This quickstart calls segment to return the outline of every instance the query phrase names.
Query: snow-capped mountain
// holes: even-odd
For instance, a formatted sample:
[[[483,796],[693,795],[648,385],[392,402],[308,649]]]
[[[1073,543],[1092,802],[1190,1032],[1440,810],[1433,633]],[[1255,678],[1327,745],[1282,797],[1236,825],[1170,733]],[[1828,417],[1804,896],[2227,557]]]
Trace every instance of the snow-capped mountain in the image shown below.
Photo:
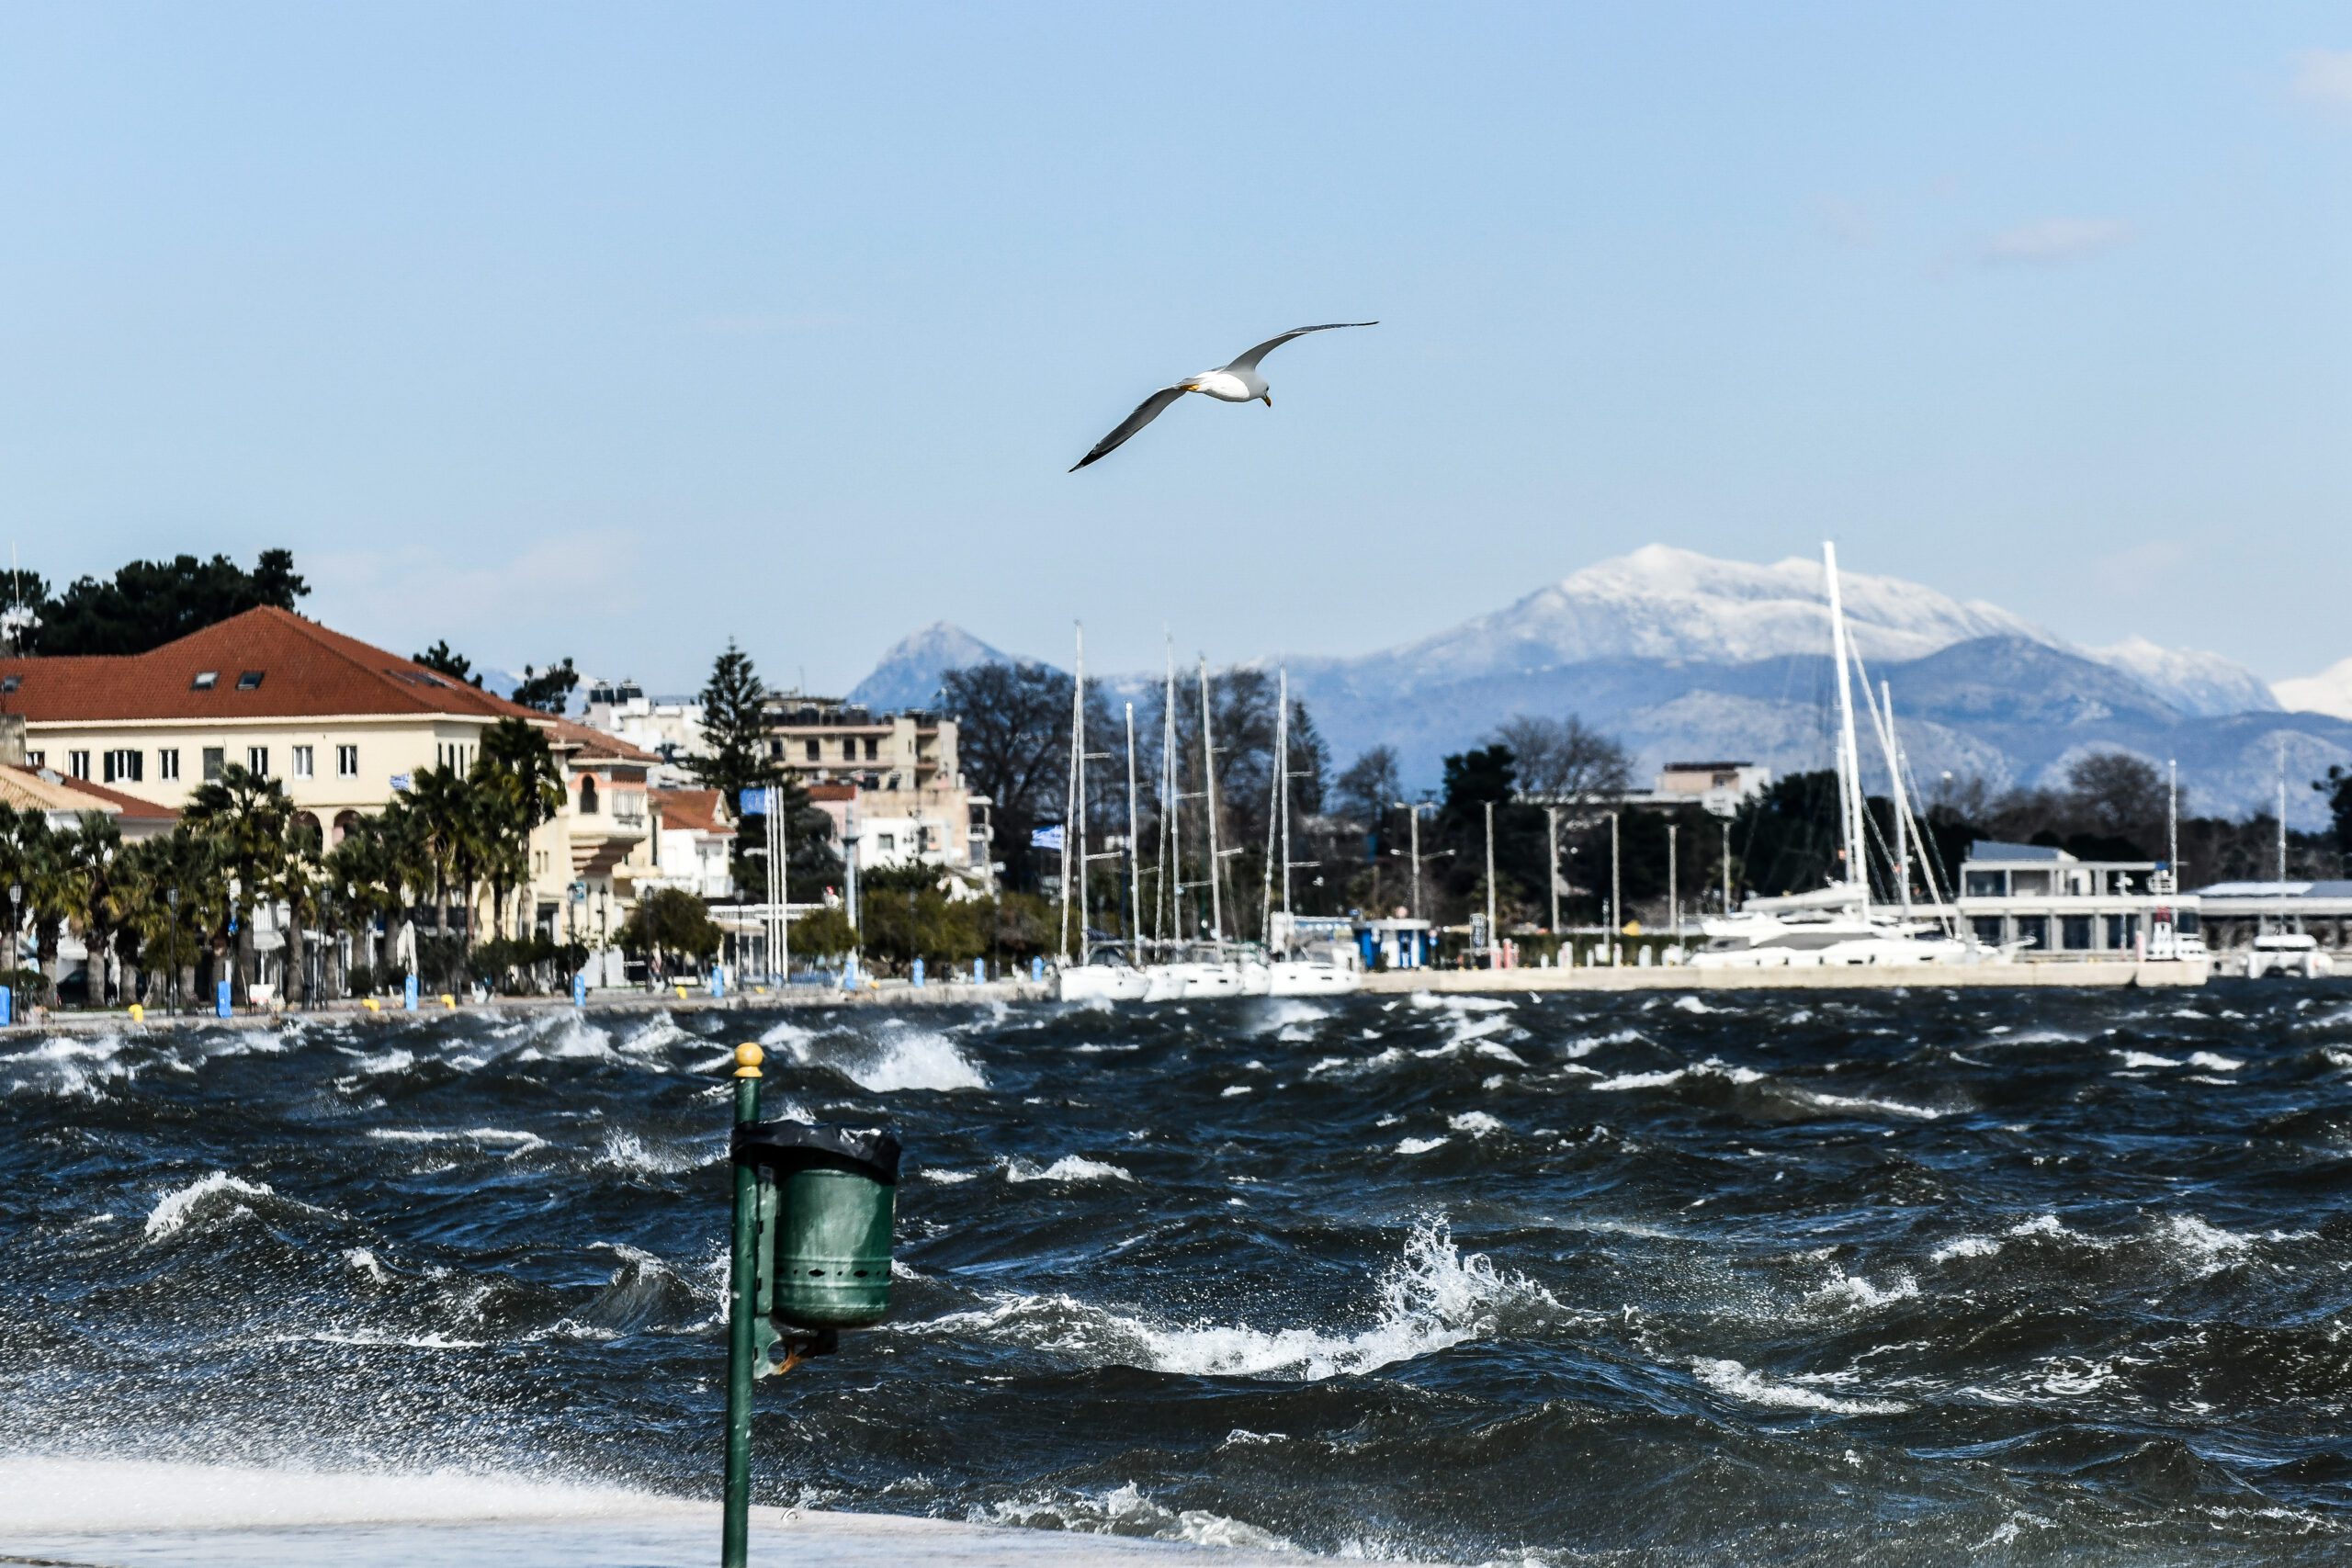
[[[1428,680],[1443,681],[1601,659],[1636,658],[1734,663],[1825,650],[1826,631],[1823,565],[1797,557],[1770,565],[1723,560],[1660,544],[1583,569],[1496,612],[1374,658]],[[1841,583],[1849,628],[1866,660],[1915,658],[1976,637],[2008,636],[2061,645],[2049,634],[1995,605],[1962,603],[1922,585],[1894,578],[1842,571]]]
[[[2288,710],[2319,713],[2352,720],[2352,658],[2346,658],[2315,675],[2280,681],[2272,689],[2278,705]]]
[[[944,619],[908,635],[888,650],[875,668],[848,694],[848,700],[877,710],[927,706],[936,702],[944,672],[983,663],[1009,661],[1010,656]]]
[[[2245,668],[2218,654],[2164,649],[2144,637],[2134,637],[2109,647],[2086,650],[2090,658],[2134,676],[2188,713],[2208,716],[2246,712],[2276,711],[2282,705],[2269,686]]]
[[[1830,677],[1822,566],[1807,558],[1758,566],[1656,545],[1586,568],[1497,611],[1396,648],[1350,659],[1279,655],[1339,761],[1378,744],[1393,746],[1408,784],[1434,784],[1443,756],[1482,740],[1513,714],[1574,714],[1623,739],[1644,769],[1683,755],[1738,756],[1782,772],[1827,764]],[[1891,680],[1908,754],[1922,775],[1979,776],[1996,786],[2050,781],[2083,750],[2119,747],[2160,761],[2177,759],[2194,809],[2233,811],[2267,807],[2282,753],[2294,777],[2352,757],[2352,663],[2272,694],[2253,673],[2217,655],[2168,649],[2144,638],[2089,650],[1991,604],[1964,602],[1906,580],[1842,571],[1847,623],[1873,676]],[[932,701],[941,671],[1004,655],[944,623],[905,639],[852,695],[879,705]],[[2318,810],[2316,795],[2290,792],[2298,820]],[[1157,676],[1136,676],[1137,690],[1157,686]]]

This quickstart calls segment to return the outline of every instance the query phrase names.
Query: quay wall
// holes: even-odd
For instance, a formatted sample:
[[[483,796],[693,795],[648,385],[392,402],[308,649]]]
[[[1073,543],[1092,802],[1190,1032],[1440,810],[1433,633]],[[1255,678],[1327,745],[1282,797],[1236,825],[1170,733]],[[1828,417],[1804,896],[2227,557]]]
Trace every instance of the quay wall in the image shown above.
[[[1813,990],[1915,987],[2194,987],[2206,984],[2211,968],[2209,961],[2151,963],[2129,960],[1971,965],[1915,964],[1845,964],[1783,968],[1609,967],[1477,970],[1394,970],[1367,974],[1363,989],[1370,994],[1509,994],[1557,991]]]

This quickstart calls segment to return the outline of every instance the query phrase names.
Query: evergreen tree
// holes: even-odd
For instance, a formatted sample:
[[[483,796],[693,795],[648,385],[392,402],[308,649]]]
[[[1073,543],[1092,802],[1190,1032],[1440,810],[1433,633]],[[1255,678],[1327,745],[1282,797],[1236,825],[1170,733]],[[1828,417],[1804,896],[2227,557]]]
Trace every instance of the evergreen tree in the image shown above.
[[[412,656],[412,662],[461,682],[481,689],[483,683],[481,675],[473,671],[469,660],[453,650],[445,639],[439,639],[428,649]]]
[[[544,671],[536,671],[526,663],[522,681],[512,694],[512,700],[519,705],[554,715],[563,715],[579,678],[571,660],[567,657]]]
[[[704,734],[704,752],[687,761],[699,783],[720,792],[729,810],[740,811],[744,790],[775,789],[786,817],[787,898],[796,901],[812,901],[841,880],[842,863],[831,846],[832,820],[810,803],[805,788],[772,757],[765,727],[764,691],[750,657],[730,638],[700,694]],[[729,863],[736,888],[754,897],[764,895],[766,872],[754,852],[764,845],[765,824],[763,813],[741,814]]]
[[[11,624],[11,642],[21,651],[51,655],[133,654],[143,652],[251,609],[266,605],[289,610],[308,590],[288,550],[264,550],[250,573],[223,554],[204,560],[182,554],[168,562],[133,561],[119,569],[109,581],[81,577],[54,599],[32,597],[41,581],[31,572],[20,572],[7,583],[8,608],[23,611],[20,624]]]

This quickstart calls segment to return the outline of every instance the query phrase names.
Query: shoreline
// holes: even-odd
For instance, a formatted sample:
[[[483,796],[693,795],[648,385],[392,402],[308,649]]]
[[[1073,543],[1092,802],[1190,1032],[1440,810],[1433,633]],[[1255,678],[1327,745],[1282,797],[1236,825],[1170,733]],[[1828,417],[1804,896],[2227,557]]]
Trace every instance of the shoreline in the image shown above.
[[[2172,989],[2202,987],[2216,974],[2213,963],[2124,961],[1967,965],[1852,965],[1767,969],[1701,969],[1684,966],[1482,970],[1423,969],[1381,971],[1365,974],[1360,996],[1399,996],[1414,994],[1507,996],[1548,993],[1696,992],[1926,988]],[[308,1009],[239,1011],[224,1019],[209,1012],[153,1013],[135,1021],[125,1010],[51,1011],[38,1019],[0,1027],[0,1039],[180,1027],[270,1028],[293,1018],[383,1021],[441,1014],[503,1017],[574,1010],[585,1016],[750,1010],[929,1007],[1056,1002],[1051,981],[1004,980],[914,985],[900,981],[854,991],[821,987],[755,987],[716,998],[704,992],[595,991],[582,1007],[566,997],[504,997],[444,1008],[435,998],[413,1010],[342,1000]]]

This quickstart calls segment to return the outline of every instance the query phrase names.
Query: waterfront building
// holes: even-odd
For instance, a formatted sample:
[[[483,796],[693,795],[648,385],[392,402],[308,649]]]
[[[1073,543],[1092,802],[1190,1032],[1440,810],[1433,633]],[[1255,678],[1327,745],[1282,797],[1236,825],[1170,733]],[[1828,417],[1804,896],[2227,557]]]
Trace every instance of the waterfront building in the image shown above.
[[[2197,890],[2208,944],[2216,953],[2249,949],[2256,936],[2274,932],[2301,933],[2313,937],[2321,950],[2352,954],[2352,880],[2313,880],[2310,881],[2243,881],[2217,884]]]
[[[13,763],[0,763],[0,800],[21,813],[40,813],[51,829],[61,830],[78,827],[84,815],[95,813],[109,818],[127,842],[168,833],[180,818],[179,811],[93,784],[66,777],[45,766],[37,768]]]
[[[702,705],[690,699],[650,699],[634,680],[592,682],[589,685],[584,723],[662,760],[665,773],[677,775],[676,782],[684,783],[684,762],[704,754],[705,740]]]
[[[934,865],[984,889],[994,885],[989,800],[968,790],[957,763],[957,722],[924,709],[877,713],[839,699],[777,692],[764,702],[770,758],[808,784],[813,801],[834,819],[837,846],[854,855],[859,871],[911,864]]]
[[[2143,953],[2159,923],[2168,923],[2183,938],[2199,933],[2199,895],[2178,893],[2164,863],[2149,861],[2084,861],[2058,847],[1983,840],[1973,844],[1962,868],[1957,908],[1981,942],[1991,946],[2016,944],[2023,960],[2109,960]]]
[[[655,887],[677,887],[707,900],[725,899],[733,891],[729,863],[736,830],[735,820],[718,789],[655,789],[651,793],[654,831],[651,869],[639,883],[640,892]]]
[[[22,719],[26,766],[177,811],[232,761],[282,784],[297,815],[326,847],[337,843],[362,817],[381,811],[421,773],[438,766],[469,769],[490,727],[516,717],[544,731],[564,778],[565,806],[531,836],[528,886],[518,890],[510,925],[594,948],[591,984],[619,979],[620,960],[608,942],[633,908],[637,880],[652,867],[645,791],[655,755],[581,724],[529,709],[281,609],[262,606],[138,655],[0,658],[0,714]],[[485,931],[494,923],[485,908],[471,912]]]

